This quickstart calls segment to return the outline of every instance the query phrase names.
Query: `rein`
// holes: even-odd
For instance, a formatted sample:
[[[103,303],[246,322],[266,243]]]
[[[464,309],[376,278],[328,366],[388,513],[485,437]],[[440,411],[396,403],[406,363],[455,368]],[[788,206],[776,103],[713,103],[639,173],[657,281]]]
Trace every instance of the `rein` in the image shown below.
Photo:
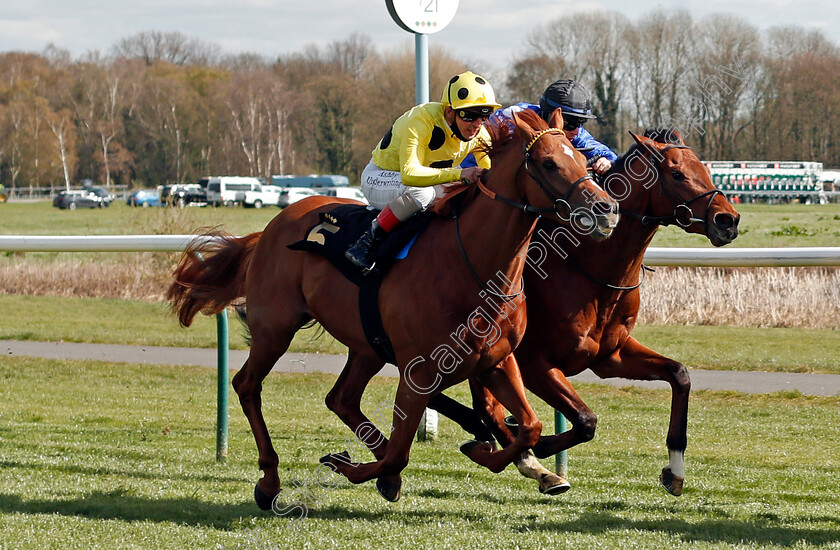
[[[568,200],[580,184],[587,180],[592,180],[594,183],[594,178],[588,173],[572,183],[566,193],[561,196],[548,182],[530,169],[530,150],[537,141],[544,135],[550,133],[559,133],[565,135],[560,128],[547,128],[536,133],[529,143],[523,145],[523,163],[527,173],[538,185],[543,192],[554,204],[554,208],[539,208],[503,197],[486,187],[483,182],[483,177],[477,181],[478,188],[484,194],[490,198],[527,213],[536,215],[551,214],[556,214],[561,221],[571,221],[572,210]]]
[[[538,184],[540,188],[554,203],[554,208],[539,208],[502,197],[485,186],[483,181],[484,175],[476,181],[480,191],[491,199],[496,200],[524,212],[539,216],[543,214],[556,214],[562,221],[569,221],[572,214],[568,199],[579,185],[588,179],[595,181],[589,173],[574,181],[562,198],[549,184],[538,177],[529,169],[530,149],[543,135],[550,133],[563,133],[560,128],[547,128],[535,134],[529,143],[524,146],[524,158],[521,165],[525,165],[526,173]],[[462,255],[471,274],[481,289],[488,294],[505,301],[512,301],[523,294],[523,289],[514,294],[503,294],[490,289],[477,273],[471,263],[461,240],[457,212],[454,213],[456,239]],[[565,210],[567,218],[563,218],[561,208]]]
[[[499,293],[491,289],[479,276],[472,265],[468,257],[460,236],[458,219],[460,219],[456,211],[453,215],[455,227],[456,240],[463,258],[471,274],[483,292],[505,301],[512,301],[523,294],[524,283],[520,282],[520,291],[514,294],[507,294]]]
[[[657,164],[651,162],[660,173],[659,184],[662,191],[668,199],[674,206],[674,212],[667,216],[648,216],[619,208],[619,213],[640,221],[646,225],[652,223],[665,226],[675,223],[685,229],[694,223],[703,223],[706,232],[708,233],[708,214],[714,199],[717,195],[726,196],[723,192],[717,189],[711,190],[700,194],[687,201],[680,199],[676,194],[670,184],[666,187],[661,167]],[[706,207],[706,214],[703,219],[692,217],[690,206],[693,202],[708,196],[709,198]],[[656,152],[660,155],[671,149],[688,149],[689,147],[683,144],[671,144]]]

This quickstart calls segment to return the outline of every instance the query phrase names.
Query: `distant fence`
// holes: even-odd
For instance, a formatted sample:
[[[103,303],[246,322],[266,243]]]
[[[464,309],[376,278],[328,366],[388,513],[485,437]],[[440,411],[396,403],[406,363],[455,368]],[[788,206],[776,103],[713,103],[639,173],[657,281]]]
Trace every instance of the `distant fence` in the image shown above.
[[[758,248],[671,248],[649,247],[645,253],[644,264],[654,266],[731,267],[773,267],[840,266],[840,247]],[[193,239],[211,240],[215,237],[188,235],[113,235],[91,236],[0,236],[0,251],[59,252],[175,252],[184,250]]]
[[[651,247],[645,252],[644,263],[651,266],[720,267],[787,267],[840,266],[840,247],[764,248],[665,248]],[[216,237],[188,235],[106,235],[102,236],[0,236],[0,251],[43,252],[171,252],[183,251],[194,239],[210,240]],[[225,461],[227,454],[229,370],[228,363],[228,329],[226,313],[217,315],[218,354],[217,407],[217,460]],[[565,418],[555,411],[555,431],[560,432],[565,431]],[[566,450],[557,456],[557,471],[566,470]]]

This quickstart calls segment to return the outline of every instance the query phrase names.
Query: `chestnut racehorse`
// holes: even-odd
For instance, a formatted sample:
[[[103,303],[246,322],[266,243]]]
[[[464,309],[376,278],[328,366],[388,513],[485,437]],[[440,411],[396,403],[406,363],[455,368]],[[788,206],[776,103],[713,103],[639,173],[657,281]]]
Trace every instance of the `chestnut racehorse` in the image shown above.
[[[526,387],[566,416],[573,427],[562,434],[541,437],[533,452],[541,459],[593,438],[597,419],[565,378],[589,369],[602,378],[668,381],[672,390],[671,413],[666,441],[670,459],[659,479],[666,491],[678,497],[682,492],[690,379],[685,365],[650,350],[630,335],[638,315],[643,256],[659,225],[677,224],[687,232],[705,235],[714,246],[722,246],[737,238],[739,215],[722,193],[714,187],[708,170],[676,133],[651,129],[642,137],[632,135],[637,143],[621,157],[604,180],[604,189],[619,200],[621,220],[609,240],[599,243],[550,222],[540,223],[532,244],[533,269],[526,269],[524,286],[527,291],[528,319],[526,334],[514,353]],[[503,424],[504,410],[488,393],[484,396],[484,412],[492,419],[489,424],[504,446],[512,437]],[[470,412],[442,394],[429,404],[446,414],[461,413],[459,423],[469,422]],[[556,489],[557,480],[541,466],[531,463],[527,468],[518,463],[521,472],[540,481],[543,492],[548,482]]]
[[[473,459],[498,472],[538,441],[541,425],[526,399],[515,361],[502,362],[520,341],[525,328],[523,297],[514,289],[524,270],[526,252],[539,213],[556,212],[571,220],[574,212],[595,212],[585,217],[599,238],[607,237],[617,222],[616,203],[588,175],[581,155],[575,152],[563,133],[528,112],[515,116],[511,127],[491,131],[493,142],[489,152],[494,167],[488,172],[483,194],[475,191],[456,219],[434,219],[416,241],[408,258],[396,263],[385,276],[379,294],[382,323],[391,340],[401,374],[394,405],[392,437],[369,444],[377,460],[371,463],[351,463],[341,454],[328,455],[323,461],[355,484],[377,478],[377,488],[389,500],[400,498],[400,473],[407,465],[412,439],[429,399],[446,387],[473,377],[492,392],[519,422],[518,434],[507,449],[476,453]],[[183,326],[188,326],[199,311],[211,314],[244,297],[252,343],[247,360],[232,382],[255,437],[263,476],[255,486],[255,499],[260,507],[267,510],[280,490],[277,459],[261,409],[261,383],[289,345],[296,331],[313,319],[352,350],[348,359],[362,365],[382,364],[364,336],[358,305],[358,289],[321,255],[288,249],[319,222],[319,215],[348,200],[312,197],[284,209],[261,233],[196,242],[182,256],[167,295]],[[512,283],[499,283],[505,306],[504,311],[486,310],[481,287],[490,279]],[[348,423],[356,432],[367,420],[361,413]],[[339,378],[342,387],[353,387],[356,381]],[[558,111],[551,125],[564,124]],[[363,386],[348,391],[361,394]]]
[[[573,427],[563,434],[541,437],[533,452],[543,458],[593,438],[597,419],[565,378],[589,369],[601,377],[667,381],[672,387],[672,406],[667,440],[670,461],[659,478],[665,490],[678,497],[682,491],[690,378],[684,365],[650,350],[630,336],[639,308],[639,291],[644,253],[660,225],[678,224],[687,232],[704,234],[714,246],[723,246],[737,237],[740,216],[712,182],[708,170],[675,133],[651,129],[642,137],[632,135],[638,143],[622,156],[604,180],[604,188],[619,200],[622,218],[609,240],[602,243],[546,219],[539,223],[528,254],[529,261],[524,276],[529,321],[523,341],[514,353],[526,387],[565,415]],[[477,440],[461,447],[470,458],[491,448],[481,443],[492,438],[478,413],[441,394],[432,399],[428,406],[441,412],[475,435]],[[381,366],[350,361],[327,401],[331,409],[344,418],[352,418],[358,411],[361,396],[340,387],[341,380],[369,380]],[[504,409],[473,379],[474,407],[484,415],[493,433],[505,445],[513,438],[503,422]],[[568,490],[569,482],[544,468],[526,452],[516,462],[521,473],[540,482],[540,491],[552,494]]]

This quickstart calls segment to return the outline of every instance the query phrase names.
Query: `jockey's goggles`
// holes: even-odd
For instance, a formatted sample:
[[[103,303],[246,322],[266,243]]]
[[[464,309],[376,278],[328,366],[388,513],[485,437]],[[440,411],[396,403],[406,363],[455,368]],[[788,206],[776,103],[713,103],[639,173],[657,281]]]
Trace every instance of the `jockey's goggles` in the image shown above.
[[[487,121],[492,113],[492,109],[483,109],[481,111],[473,110],[462,109],[457,111],[458,116],[465,122],[470,123],[480,118],[482,122]],[[487,110],[490,112],[485,112]]]
[[[563,129],[567,131],[573,131],[582,126],[586,123],[587,119],[583,119],[571,116],[564,115],[564,124]]]

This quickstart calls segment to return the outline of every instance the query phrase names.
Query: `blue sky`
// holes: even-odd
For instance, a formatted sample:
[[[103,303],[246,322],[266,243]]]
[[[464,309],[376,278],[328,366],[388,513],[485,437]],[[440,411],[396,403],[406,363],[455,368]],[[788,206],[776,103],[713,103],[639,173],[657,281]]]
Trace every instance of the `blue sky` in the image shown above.
[[[106,54],[111,46],[121,39],[142,31],[178,31],[195,38],[219,44],[226,53],[255,52],[268,56],[299,51],[308,43],[322,45],[345,38],[354,32],[367,34],[381,51],[401,46],[413,47],[413,36],[398,28],[390,18],[383,0],[325,0],[305,2],[293,0],[124,0],[105,2],[101,0],[26,0],[6,3],[0,13],[0,51],[19,50],[41,52],[50,43],[77,56],[93,49]],[[447,28],[430,36],[429,43],[442,45],[460,58],[479,61],[490,66],[505,66],[522,49],[525,39],[537,25],[568,13],[595,11],[619,11],[633,20],[658,7],[666,9],[686,9],[697,19],[713,13],[726,13],[744,18],[760,29],[789,24],[821,29],[830,40],[840,44],[840,2],[804,0],[691,0],[679,2],[608,0],[598,1],[536,0],[460,0],[457,14]]]

